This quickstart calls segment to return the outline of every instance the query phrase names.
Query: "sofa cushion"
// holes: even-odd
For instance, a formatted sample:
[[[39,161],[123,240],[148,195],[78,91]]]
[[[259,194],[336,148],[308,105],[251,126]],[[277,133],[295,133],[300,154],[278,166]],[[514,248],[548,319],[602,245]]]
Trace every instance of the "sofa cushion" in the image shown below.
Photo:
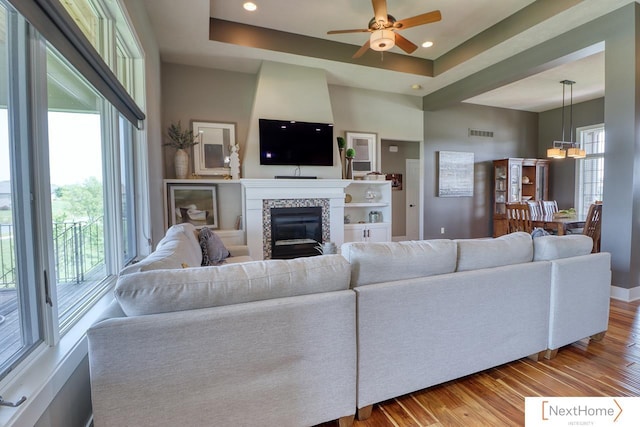
[[[458,246],[457,271],[463,271],[502,266],[527,262],[531,262],[533,258],[533,249],[532,238],[529,233],[521,232],[517,232],[490,239],[463,239],[455,240]]]
[[[115,296],[124,311],[128,316],[196,309],[270,299],[349,289],[350,265],[341,255],[325,255],[287,260],[268,260],[218,266],[193,268],[179,270],[149,271],[119,277],[115,290]]]
[[[351,263],[351,286],[354,287],[384,282],[449,273],[455,271],[456,261],[456,246],[453,241],[444,239],[433,240],[394,242],[353,242],[342,244],[341,253]]]
[[[164,269],[180,269],[185,267],[193,267],[200,266],[202,261],[202,252],[198,241],[196,237],[197,231],[193,225],[188,223],[174,225],[168,229],[165,235],[158,244],[155,251],[139,262],[128,266],[122,269],[119,274],[121,276],[137,272]]]
[[[542,236],[533,240],[534,254],[534,261],[552,260],[590,254],[593,246],[592,238],[587,235],[575,235],[555,236],[551,235],[547,236]]]
[[[217,265],[221,263],[230,256],[230,252],[225,246],[220,237],[207,227],[203,227],[199,233],[199,241],[202,253],[202,266],[206,266]]]

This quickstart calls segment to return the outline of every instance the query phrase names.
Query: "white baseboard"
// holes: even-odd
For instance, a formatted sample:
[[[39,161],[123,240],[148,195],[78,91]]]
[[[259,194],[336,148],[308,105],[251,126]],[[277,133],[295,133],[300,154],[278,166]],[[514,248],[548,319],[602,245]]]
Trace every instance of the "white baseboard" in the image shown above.
[[[640,299],[640,287],[628,288],[623,288],[611,285],[611,298],[624,301],[629,302],[635,301]]]

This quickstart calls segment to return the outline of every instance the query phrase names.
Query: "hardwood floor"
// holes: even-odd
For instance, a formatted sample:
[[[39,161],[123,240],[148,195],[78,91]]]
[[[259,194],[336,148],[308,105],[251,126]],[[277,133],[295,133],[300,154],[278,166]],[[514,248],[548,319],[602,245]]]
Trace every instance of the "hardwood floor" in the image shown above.
[[[611,300],[609,327],[605,338],[599,342],[583,340],[560,349],[555,359],[536,362],[526,358],[459,379],[383,402],[375,405],[371,417],[366,420],[353,422],[355,427],[462,426],[524,426],[524,396],[640,396],[640,301],[629,303]],[[320,427],[336,426],[337,422],[323,423]]]

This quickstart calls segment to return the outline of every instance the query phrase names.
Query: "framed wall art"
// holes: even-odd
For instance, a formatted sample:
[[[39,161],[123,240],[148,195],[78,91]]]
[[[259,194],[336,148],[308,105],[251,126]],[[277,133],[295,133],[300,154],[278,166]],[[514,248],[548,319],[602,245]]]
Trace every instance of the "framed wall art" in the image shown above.
[[[440,151],[438,154],[438,161],[439,165],[438,174],[438,197],[472,197],[474,186],[474,153],[470,152],[462,152]]]
[[[363,176],[370,172],[377,171],[377,134],[372,133],[346,132],[347,148],[355,148],[355,157],[352,162],[353,176]]]
[[[403,189],[402,180],[402,174],[398,173],[393,173],[391,174],[386,174],[386,179],[387,181],[391,181],[391,186],[393,191],[394,190],[399,191]]]
[[[236,144],[235,131],[235,124],[229,123],[197,122],[193,121],[193,133],[199,136],[200,143],[194,146],[194,173],[197,175],[230,175],[230,163],[231,147]]]
[[[167,185],[168,198],[168,210],[167,214],[168,222],[168,227],[176,224],[188,222],[200,228],[205,226],[215,229],[219,228],[217,205],[217,189],[215,185],[205,184],[193,184],[171,183]]]

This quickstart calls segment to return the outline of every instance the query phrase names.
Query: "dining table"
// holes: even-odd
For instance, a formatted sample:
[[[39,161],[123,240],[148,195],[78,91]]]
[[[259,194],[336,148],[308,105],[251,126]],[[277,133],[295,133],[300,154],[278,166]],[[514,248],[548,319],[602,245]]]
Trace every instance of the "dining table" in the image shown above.
[[[555,230],[558,236],[567,234],[567,230],[573,228],[583,228],[585,224],[585,218],[581,218],[578,216],[559,216],[551,214],[545,215],[534,215],[531,217],[532,227],[539,227],[548,230]]]

